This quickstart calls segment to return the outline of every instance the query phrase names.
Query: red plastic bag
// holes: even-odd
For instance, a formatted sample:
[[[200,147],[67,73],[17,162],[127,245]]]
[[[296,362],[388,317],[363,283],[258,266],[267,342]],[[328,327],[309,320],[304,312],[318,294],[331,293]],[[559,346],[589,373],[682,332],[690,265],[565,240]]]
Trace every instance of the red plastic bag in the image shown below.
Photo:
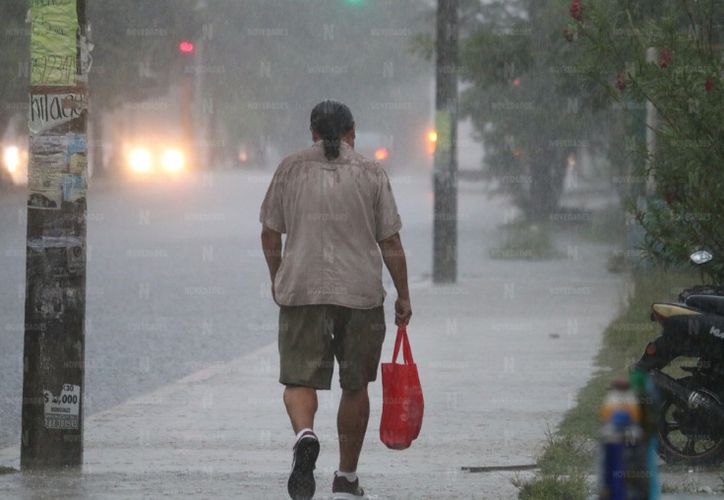
[[[416,364],[414,363],[405,325],[400,325],[397,332],[392,363],[382,363],[383,406],[380,429],[380,439],[389,448],[399,450],[408,448],[418,436],[421,428],[424,410],[424,400]],[[398,365],[397,360],[401,344],[403,352],[403,363]]]

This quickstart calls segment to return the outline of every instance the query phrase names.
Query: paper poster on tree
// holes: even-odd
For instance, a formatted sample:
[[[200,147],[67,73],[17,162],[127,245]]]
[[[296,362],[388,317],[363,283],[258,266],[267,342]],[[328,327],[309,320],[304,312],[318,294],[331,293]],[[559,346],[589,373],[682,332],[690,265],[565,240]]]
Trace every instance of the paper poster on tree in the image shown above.
[[[32,0],[31,5],[32,34],[31,41],[31,86],[70,86],[76,84],[77,46],[76,37],[79,29],[76,8],[76,0]]]

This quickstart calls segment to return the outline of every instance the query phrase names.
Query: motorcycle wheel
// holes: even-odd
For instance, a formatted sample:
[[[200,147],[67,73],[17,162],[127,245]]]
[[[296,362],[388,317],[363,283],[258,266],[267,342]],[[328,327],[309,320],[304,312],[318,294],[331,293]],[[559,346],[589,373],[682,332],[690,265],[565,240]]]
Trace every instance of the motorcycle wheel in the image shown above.
[[[678,401],[664,396],[660,408],[658,416],[659,454],[667,464],[683,464],[695,466],[718,465],[724,460],[724,436],[711,433],[701,416]],[[688,388],[695,385],[692,377],[684,377],[677,381]],[[713,397],[720,399],[715,394],[709,393]]]

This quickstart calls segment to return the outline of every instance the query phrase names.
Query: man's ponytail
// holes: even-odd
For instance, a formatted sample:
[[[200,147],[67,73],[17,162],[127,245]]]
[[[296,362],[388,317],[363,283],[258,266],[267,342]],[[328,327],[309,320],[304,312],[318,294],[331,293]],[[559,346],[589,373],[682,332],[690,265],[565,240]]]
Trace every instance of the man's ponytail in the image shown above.
[[[350,109],[344,104],[337,101],[330,100],[326,100],[315,106],[311,113],[310,122],[311,128],[319,135],[323,142],[325,157],[329,160],[333,160],[339,157],[340,153],[341,138],[354,128],[354,120]]]
[[[328,160],[332,160],[337,158],[340,153],[341,140],[337,137],[338,138],[323,138],[323,145],[325,156]]]

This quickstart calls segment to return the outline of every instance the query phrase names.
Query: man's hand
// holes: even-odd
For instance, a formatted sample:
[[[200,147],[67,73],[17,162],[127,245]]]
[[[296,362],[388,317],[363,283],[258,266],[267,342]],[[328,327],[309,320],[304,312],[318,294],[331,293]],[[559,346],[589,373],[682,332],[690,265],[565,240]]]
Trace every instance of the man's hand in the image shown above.
[[[411,305],[409,299],[402,299],[398,297],[395,303],[395,324],[399,326],[408,324],[412,314]]]

